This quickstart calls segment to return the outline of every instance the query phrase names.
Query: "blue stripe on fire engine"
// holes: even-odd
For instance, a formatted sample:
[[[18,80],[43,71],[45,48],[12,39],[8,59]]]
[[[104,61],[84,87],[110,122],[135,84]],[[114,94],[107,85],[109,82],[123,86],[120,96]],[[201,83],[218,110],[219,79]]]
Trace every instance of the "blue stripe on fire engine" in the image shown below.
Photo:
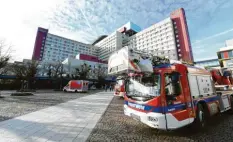
[[[172,65],[170,64],[160,64],[162,65],[153,66],[153,68],[161,68],[170,67]]]
[[[191,107],[191,105],[188,105],[188,107],[186,107],[185,103],[171,105],[164,107],[159,106],[157,107],[151,106],[144,104],[139,104],[131,102],[125,101],[124,100],[124,104],[126,104],[128,106],[135,108],[140,109],[146,112],[150,111],[152,112],[161,113],[165,112],[165,113],[174,111],[181,110]],[[219,96],[216,96],[208,98],[203,98],[203,102],[204,101],[207,103],[213,102],[214,101],[219,100]],[[194,100],[194,104],[196,107],[196,104],[201,100]]]
[[[203,101],[207,103],[208,103],[219,100],[219,97],[221,96],[213,96],[215,97],[203,98],[199,98],[198,100],[194,100],[194,105],[196,106],[199,101]]]
[[[160,107],[162,106],[156,107],[143,104],[139,104],[126,101],[125,100],[125,104],[128,106],[135,108],[140,109],[146,112],[149,111],[159,113],[166,112],[170,112],[174,111],[181,110],[185,109],[186,107],[184,103],[182,104],[177,104],[165,107]]]

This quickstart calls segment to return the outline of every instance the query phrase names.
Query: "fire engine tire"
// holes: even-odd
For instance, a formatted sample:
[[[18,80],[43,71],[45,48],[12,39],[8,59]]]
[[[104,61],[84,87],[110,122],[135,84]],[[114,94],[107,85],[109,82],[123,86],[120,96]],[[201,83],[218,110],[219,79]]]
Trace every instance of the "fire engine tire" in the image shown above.
[[[67,92],[66,88],[65,90],[64,88],[64,92]]]
[[[79,91],[75,90],[75,94],[76,93]]]
[[[200,129],[204,129],[206,125],[207,116],[208,114],[207,110],[205,110],[203,105],[199,103],[198,105],[197,103],[197,112],[196,113],[197,115],[195,119],[195,128]]]

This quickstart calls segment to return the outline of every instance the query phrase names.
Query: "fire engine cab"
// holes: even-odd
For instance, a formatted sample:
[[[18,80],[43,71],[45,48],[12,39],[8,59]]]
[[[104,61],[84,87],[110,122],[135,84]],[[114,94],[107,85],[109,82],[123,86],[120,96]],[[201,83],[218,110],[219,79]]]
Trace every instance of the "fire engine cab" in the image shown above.
[[[139,51],[134,50],[128,47],[124,47],[111,55],[108,62],[108,75],[124,76],[125,87],[124,102],[124,114],[145,124],[151,127],[159,129],[168,130],[176,129],[193,123],[200,128],[204,127],[208,118],[216,114],[228,111],[232,111],[233,100],[232,97],[233,93],[230,91],[216,91],[210,72],[204,69],[193,66],[183,64],[178,61],[173,61],[168,59],[155,56]]]

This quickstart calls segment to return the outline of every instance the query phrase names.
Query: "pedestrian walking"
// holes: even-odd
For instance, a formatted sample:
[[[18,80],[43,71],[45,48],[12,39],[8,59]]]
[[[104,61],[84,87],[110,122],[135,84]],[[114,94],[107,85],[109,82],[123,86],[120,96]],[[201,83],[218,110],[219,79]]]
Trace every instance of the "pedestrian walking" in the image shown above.
[[[114,91],[114,84],[112,84],[112,91]]]
[[[107,92],[107,84],[105,84],[105,92]]]
[[[109,85],[110,91],[112,91],[112,87],[111,84]]]

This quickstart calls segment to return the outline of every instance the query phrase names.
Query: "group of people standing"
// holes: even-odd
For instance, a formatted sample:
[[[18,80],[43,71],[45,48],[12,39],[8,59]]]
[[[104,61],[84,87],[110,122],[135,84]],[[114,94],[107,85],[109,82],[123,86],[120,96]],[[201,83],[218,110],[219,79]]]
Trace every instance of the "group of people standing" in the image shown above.
[[[114,89],[114,84],[105,84],[104,88],[106,92],[108,89],[111,91],[115,90]]]

